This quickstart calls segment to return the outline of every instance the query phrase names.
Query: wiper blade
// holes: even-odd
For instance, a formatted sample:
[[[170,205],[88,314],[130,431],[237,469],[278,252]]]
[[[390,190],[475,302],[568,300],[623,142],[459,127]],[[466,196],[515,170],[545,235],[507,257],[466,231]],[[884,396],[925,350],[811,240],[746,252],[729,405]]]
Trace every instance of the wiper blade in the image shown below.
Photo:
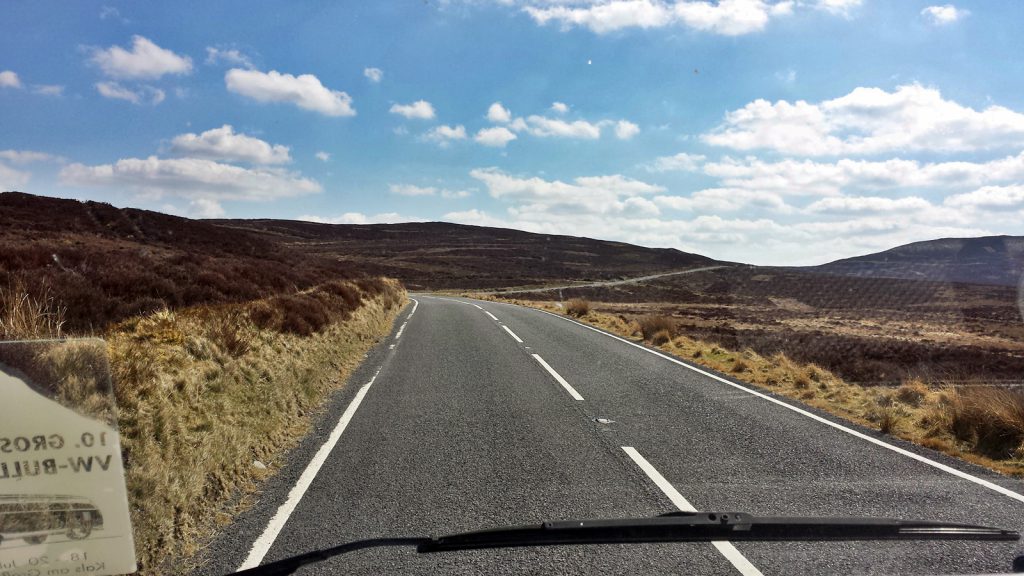
[[[818,541],[841,540],[966,540],[1015,541],[1021,538],[1016,531],[966,524],[874,518],[855,518],[756,517],[742,512],[677,512],[653,518],[608,520],[589,520],[546,522],[540,525],[477,531],[435,538],[419,545],[417,550],[422,553],[443,551],[502,547],[586,544],[715,541]]]
[[[482,530],[432,538],[382,538],[353,542],[288,558],[236,573],[261,576],[291,574],[300,567],[352,551],[383,546],[415,546],[419,553],[495,548],[562,545],[718,541],[935,540],[1018,541],[1019,532],[983,526],[943,522],[911,521],[882,518],[853,518],[756,517],[742,512],[674,512],[653,518],[581,520],[545,522],[539,525]]]

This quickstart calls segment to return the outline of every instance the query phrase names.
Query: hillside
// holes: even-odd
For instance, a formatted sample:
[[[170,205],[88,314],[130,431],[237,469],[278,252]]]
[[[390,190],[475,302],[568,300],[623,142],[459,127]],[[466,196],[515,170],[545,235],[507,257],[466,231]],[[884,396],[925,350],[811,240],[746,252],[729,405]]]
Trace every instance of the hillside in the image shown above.
[[[386,225],[334,225],[275,220],[195,220],[144,210],[114,207],[109,204],[43,197],[17,192],[0,192],[0,287],[19,285],[30,294],[52,298],[67,308],[66,328],[76,332],[96,330],[127,317],[159,309],[243,301],[302,290],[326,281],[367,276],[393,276],[412,289],[481,288],[586,280],[613,279],[714,263],[709,258],[668,249],[651,249],[617,242],[443,223],[417,223]]]
[[[924,280],[1013,286],[1017,285],[1024,270],[1024,237],[1014,236],[992,236],[975,238],[950,238],[917,242],[893,248],[882,252],[840,260],[819,266],[805,268],[809,271],[848,276]]]
[[[569,236],[531,233],[515,230],[463,225],[438,222],[370,225],[337,225],[275,220],[218,220],[213,222],[221,226],[255,232],[262,238],[279,242],[307,253],[335,259],[372,274],[398,278],[410,289],[488,288],[548,283],[553,281],[608,280],[717,263],[709,258],[672,249],[654,249],[624,243]]]
[[[67,330],[78,331],[97,329],[127,317],[165,307],[176,308],[196,305],[243,301],[306,288],[328,280],[351,278],[359,273],[339,261],[312,255],[249,232],[144,210],[114,208],[109,204],[50,198],[10,192],[0,195],[0,288],[19,286],[32,295],[52,298],[66,307]]]

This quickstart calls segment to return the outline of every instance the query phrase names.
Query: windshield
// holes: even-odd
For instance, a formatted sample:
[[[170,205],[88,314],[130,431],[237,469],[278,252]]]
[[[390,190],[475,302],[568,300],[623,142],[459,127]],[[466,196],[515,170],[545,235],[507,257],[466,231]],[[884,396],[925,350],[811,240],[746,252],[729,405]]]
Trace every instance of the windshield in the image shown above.
[[[0,576],[63,573],[224,574],[359,540],[425,538],[566,521],[645,521],[671,512],[738,513],[744,518],[892,519],[989,527],[1005,535],[1024,529],[1024,75],[1019,32],[1024,6],[1015,2],[836,0],[397,0],[382,2],[14,2],[0,5],[0,555]],[[713,541],[631,540],[601,531],[602,545],[535,545],[424,553],[413,547],[373,547],[302,568],[306,573],[976,573],[1009,571],[1024,549],[1017,541],[769,541],[741,536]],[[83,472],[80,459],[117,464]]]

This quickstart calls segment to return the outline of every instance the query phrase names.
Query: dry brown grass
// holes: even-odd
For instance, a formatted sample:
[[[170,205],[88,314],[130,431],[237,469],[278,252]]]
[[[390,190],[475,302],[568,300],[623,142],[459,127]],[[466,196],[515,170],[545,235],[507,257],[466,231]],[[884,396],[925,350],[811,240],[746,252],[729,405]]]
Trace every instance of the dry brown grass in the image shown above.
[[[59,338],[63,335],[67,308],[56,301],[47,289],[41,295],[33,296],[23,283],[15,282],[6,287],[0,287],[0,340],[17,340]]]
[[[672,340],[672,335],[670,331],[666,329],[662,329],[652,333],[648,340],[652,345],[659,346],[665,344]]]
[[[114,384],[138,560],[143,574],[176,573],[221,520],[243,505],[260,480],[275,470],[283,454],[306,432],[310,420],[329,392],[338,388],[376,340],[386,335],[405,298],[405,290],[396,281],[369,279],[331,283],[293,295],[277,296],[246,304],[231,304],[158,311],[121,322],[107,331],[105,344],[98,339],[41,345],[24,340],[62,337],[66,309],[50,297],[35,299],[19,284],[0,289],[0,339],[21,340],[0,348],[0,361],[13,365],[81,411],[113,423],[114,411],[110,401],[106,354]],[[257,459],[269,467],[263,470],[252,465]]]
[[[645,340],[650,341],[659,333],[667,333],[670,339],[675,336],[675,332],[676,326],[674,321],[669,318],[662,316],[650,315],[639,318],[639,325],[642,336]]]
[[[585,316],[590,310],[590,304],[587,300],[579,298],[573,298],[566,302],[565,309],[567,314],[579,318]]]
[[[780,351],[766,357],[751,350],[733,351],[719,344],[682,336],[655,345],[665,351],[723,373],[733,373],[750,383],[831,413],[858,424],[878,430],[1007,474],[1024,475],[1024,393],[1003,388],[982,386],[962,388],[930,386],[918,379],[908,380],[897,388],[867,387],[849,383],[830,371],[812,363],[799,363]],[[659,330],[669,329],[673,320],[659,316],[645,316],[634,320],[601,311],[598,303],[594,305],[584,321],[627,338],[650,340]],[[517,304],[557,311],[550,303],[515,300]]]
[[[948,407],[949,426],[956,438],[968,444],[973,451],[994,459],[1024,458],[1024,393],[1003,388],[988,386],[978,386],[959,389],[951,392]]]
[[[918,379],[913,379],[906,382],[897,389],[896,394],[896,398],[903,403],[914,407],[918,407],[929,392],[928,386]]]
[[[879,431],[885,434],[894,434],[903,419],[903,415],[897,405],[889,404],[880,408],[874,417],[877,419],[877,424]]]
[[[734,363],[731,369],[731,372],[739,374],[749,370],[750,369],[749,365],[745,362],[743,358],[737,358]]]
[[[145,574],[177,572],[183,558],[189,558],[217,526],[248,501],[243,497],[256,491],[259,481],[274,471],[289,448],[306,433],[310,420],[330,391],[337,390],[374,342],[386,334],[406,297],[397,282],[358,290],[360,306],[328,321],[316,331],[298,334],[277,322],[264,327],[251,319],[252,311],[277,311],[279,320],[290,312],[281,312],[276,302],[159,312],[122,323],[107,339],[117,398],[138,558]],[[253,466],[257,460],[267,465],[266,470]],[[347,295],[333,291],[340,301]]]

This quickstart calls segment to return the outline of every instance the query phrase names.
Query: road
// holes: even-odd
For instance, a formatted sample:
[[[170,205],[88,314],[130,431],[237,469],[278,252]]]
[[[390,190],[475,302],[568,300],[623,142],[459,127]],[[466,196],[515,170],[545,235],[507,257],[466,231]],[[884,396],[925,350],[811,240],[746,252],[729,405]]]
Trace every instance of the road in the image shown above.
[[[417,303],[404,310],[391,336],[375,348],[344,390],[335,397],[317,430],[289,456],[282,472],[269,481],[259,501],[206,550],[209,562],[199,574],[227,573],[245,562],[266,562],[342,542],[380,536],[436,535],[492,526],[534,524],[550,519],[650,516],[679,509],[736,510],[761,515],[877,516],[970,522],[1024,530],[1024,484],[799,407],[561,317],[508,304],[414,295]],[[302,574],[423,574],[598,573],[603,574],[975,573],[1009,571],[1014,556],[1024,554],[1021,543],[933,542],[853,542],[849,543],[707,543],[535,548],[419,555],[407,549],[364,550],[305,569]]]
[[[660,273],[646,276],[629,278],[618,280],[592,282],[533,288],[519,289],[513,288],[501,289],[502,293],[512,294],[545,292],[564,289],[577,288],[605,287],[639,283],[672,276],[689,274],[719,269],[729,267],[722,265],[712,266],[688,269],[684,270]]]

